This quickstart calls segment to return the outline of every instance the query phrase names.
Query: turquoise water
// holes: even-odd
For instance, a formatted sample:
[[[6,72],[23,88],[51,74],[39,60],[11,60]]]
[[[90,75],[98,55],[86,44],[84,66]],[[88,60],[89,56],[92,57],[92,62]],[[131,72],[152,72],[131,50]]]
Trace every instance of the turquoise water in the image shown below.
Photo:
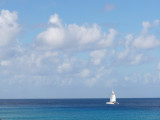
[[[105,102],[109,100],[105,99],[29,99],[21,100],[23,99],[18,99],[16,100],[0,100],[0,118],[3,120],[160,120],[160,99],[117,99],[117,101],[121,104],[117,105],[106,105]]]

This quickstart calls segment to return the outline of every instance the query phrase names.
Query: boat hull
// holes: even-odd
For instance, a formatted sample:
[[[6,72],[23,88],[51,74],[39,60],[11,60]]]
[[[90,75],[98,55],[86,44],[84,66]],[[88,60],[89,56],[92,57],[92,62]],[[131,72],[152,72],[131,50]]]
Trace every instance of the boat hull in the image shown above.
[[[115,104],[112,102],[106,102],[106,104]]]
[[[106,102],[106,104],[120,104],[117,102]]]

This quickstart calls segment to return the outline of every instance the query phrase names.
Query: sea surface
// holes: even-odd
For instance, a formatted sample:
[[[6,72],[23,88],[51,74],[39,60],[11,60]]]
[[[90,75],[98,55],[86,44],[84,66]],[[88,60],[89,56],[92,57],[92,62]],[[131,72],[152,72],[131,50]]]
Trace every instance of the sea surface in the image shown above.
[[[121,104],[117,105],[106,105],[105,102],[110,100],[108,99],[1,99],[0,102],[0,116],[1,120],[160,120],[160,98],[148,98],[142,99],[138,98],[130,99],[124,98],[126,99],[117,99],[117,101]]]

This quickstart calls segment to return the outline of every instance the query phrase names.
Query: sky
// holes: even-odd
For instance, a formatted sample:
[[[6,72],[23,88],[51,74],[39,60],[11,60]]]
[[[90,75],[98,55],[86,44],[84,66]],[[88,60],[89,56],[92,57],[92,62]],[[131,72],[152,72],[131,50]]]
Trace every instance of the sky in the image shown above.
[[[40,0],[0,0],[0,89],[0,99],[25,98],[109,98],[112,90],[114,90],[118,98],[141,98],[160,97],[159,90],[160,92],[160,18],[159,14],[160,10],[160,0],[136,0],[132,1],[126,0],[47,0],[44,1]]]

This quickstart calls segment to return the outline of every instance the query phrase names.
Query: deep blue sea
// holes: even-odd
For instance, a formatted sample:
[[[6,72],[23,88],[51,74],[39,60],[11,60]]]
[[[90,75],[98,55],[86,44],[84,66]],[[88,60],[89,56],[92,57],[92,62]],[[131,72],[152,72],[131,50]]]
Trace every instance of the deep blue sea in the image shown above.
[[[108,99],[1,99],[0,102],[0,116],[1,120],[160,120],[160,98],[156,98],[134,99],[129,98],[131,99],[124,98],[126,99],[117,99],[117,101],[121,104],[117,105],[106,105],[105,102],[110,100]]]

